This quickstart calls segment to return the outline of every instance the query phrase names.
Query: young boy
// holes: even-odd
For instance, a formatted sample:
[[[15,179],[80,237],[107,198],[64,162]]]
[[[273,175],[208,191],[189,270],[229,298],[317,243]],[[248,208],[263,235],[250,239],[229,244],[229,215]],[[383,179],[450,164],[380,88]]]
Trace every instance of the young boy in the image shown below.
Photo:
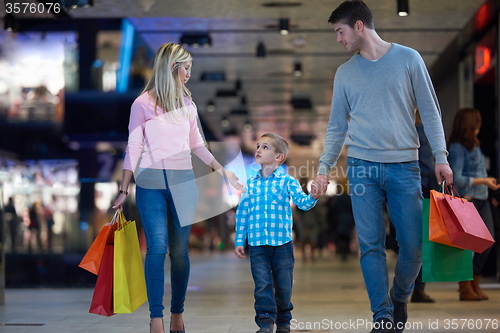
[[[255,285],[254,293],[256,314],[255,321],[260,328],[256,333],[273,333],[274,322],[278,325],[276,333],[290,333],[291,311],[293,307],[291,300],[294,260],[292,240],[292,220],[291,201],[303,210],[309,210],[315,205],[319,196],[319,188],[314,188],[311,192],[316,195],[306,195],[296,179],[277,170],[280,165],[286,160],[289,150],[288,143],[281,136],[271,133],[266,133],[258,139],[255,155],[256,163],[261,164],[261,169],[257,175],[248,179],[246,189],[242,197],[236,213],[236,224],[235,255],[240,258],[245,258],[245,242],[248,241],[252,275]]]

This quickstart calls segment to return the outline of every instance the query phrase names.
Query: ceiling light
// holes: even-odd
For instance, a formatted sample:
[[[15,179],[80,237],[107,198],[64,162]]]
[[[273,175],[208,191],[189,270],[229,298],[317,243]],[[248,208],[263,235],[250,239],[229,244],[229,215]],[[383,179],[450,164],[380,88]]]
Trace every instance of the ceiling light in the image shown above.
[[[312,110],[312,104],[309,98],[305,97],[293,97],[291,101],[292,106],[294,109],[303,110]]]
[[[207,106],[207,110],[208,112],[212,112],[215,111],[215,104],[213,100],[209,100]]]
[[[410,15],[409,14],[409,0],[397,0],[397,7],[398,15],[402,17]]]
[[[230,124],[229,119],[228,121],[227,117],[224,116],[221,121],[221,126],[225,128],[229,126]]]
[[[4,29],[10,32],[11,31],[13,31],[15,27],[15,19],[12,13],[6,13],[4,17]]]
[[[252,130],[252,126],[250,122],[251,121],[247,121],[244,125],[243,127],[244,131],[248,132]]]
[[[302,76],[302,66],[300,62],[296,62],[294,66],[294,74],[297,78],[298,77]]]
[[[235,89],[236,91],[240,91],[242,88],[242,83],[240,79],[237,79],[235,82]]]
[[[290,134],[290,139],[295,143],[301,146],[310,146],[311,142],[315,137],[315,135],[313,134],[292,134],[291,136]]]
[[[225,73],[221,71],[215,71],[211,72],[202,72],[201,76],[200,77],[200,81],[225,81]]]
[[[265,45],[261,42],[259,42],[258,46],[257,44],[256,57],[266,57],[266,49]]]
[[[279,30],[280,34],[284,35],[288,35],[290,31],[288,30],[290,29],[289,20],[288,18],[280,18],[279,21]]]
[[[236,97],[238,96],[238,92],[235,90],[229,89],[220,89],[216,91],[216,97]]]
[[[237,136],[238,138],[239,134],[234,128],[229,128],[231,129],[228,129],[224,131],[224,135],[225,137],[232,136]]]
[[[200,46],[207,47],[211,46],[212,43],[211,38],[208,33],[185,33],[181,35],[179,42],[183,47],[190,46],[196,48]]]
[[[94,1],[92,0],[65,0],[63,3],[66,8],[74,9],[80,7],[84,7],[86,8],[91,7],[94,5]]]
[[[303,4],[299,2],[283,1],[285,2],[271,2],[263,3],[262,6],[267,7],[282,7],[280,8],[289,7],[293,7],[300,6]]]

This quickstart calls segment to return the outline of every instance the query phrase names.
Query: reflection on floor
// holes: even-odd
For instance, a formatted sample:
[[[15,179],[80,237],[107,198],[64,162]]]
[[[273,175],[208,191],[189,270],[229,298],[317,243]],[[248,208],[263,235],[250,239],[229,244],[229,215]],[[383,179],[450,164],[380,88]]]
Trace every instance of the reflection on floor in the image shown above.
[[[315,263],[303,263],[297,250],[293,299],[294,307],[292,332],[370,332],[371,314],[357,258],[350,256],[346,262],[330,255],[317,259]],[[239,260],[230,252],[214,254],[192,254],[191,275],[184,316],[187,333],[236,333],[255,332],[257,328],[253,320],[253,286],[248,259]],[[7,289],[6,294],[6,305],[0,306],[0,332],[4,333],[64,333],[72,332],[95,333],[99,332],[114,333],[149,333],[147,303],[132,314],[119,314],[108,318],[87,313],[93,289]],[[409,328],[404,332],[500,332],[500,284],[491,279],[485,281],[482,286],[490,297],[489,301],[467,302],[458,300],[457,283],[433,283],[427,285],[426,290],[437,302],[433,304],[409,303]],[[393,267],[395,257],[389,252],[388,261]],[[164,319],[168,328],[168,313]]]

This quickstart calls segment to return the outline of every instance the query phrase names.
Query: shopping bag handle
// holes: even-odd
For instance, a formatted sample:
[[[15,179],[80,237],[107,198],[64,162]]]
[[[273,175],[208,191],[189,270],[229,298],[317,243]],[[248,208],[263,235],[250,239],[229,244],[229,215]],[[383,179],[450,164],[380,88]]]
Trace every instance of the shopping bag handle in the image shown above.
[[[463,198],[462,198],[456,189],[453,185],[454,184],[448,185],[446,185],[446,181],[444,179],[441,185],[440,192],[458,198],[463,202],[467,200]]]
[[[115,214],[116,214],[116,218],[115,223],[119,224],[118,225],[118,229],[120,229],[127,224],[127,221],[123,213],[123,210],[120,208],[118,208]]]
[[[118,215],[121,210],[122,209],[118,208],[115,213],[111,221],[105,225],[112,225],[116,223],[117,223],[117,219],[119,215]]]
[[[439,191],[441,193],[445,193],[446,184],[446,180],[443,180],[440,186]]]

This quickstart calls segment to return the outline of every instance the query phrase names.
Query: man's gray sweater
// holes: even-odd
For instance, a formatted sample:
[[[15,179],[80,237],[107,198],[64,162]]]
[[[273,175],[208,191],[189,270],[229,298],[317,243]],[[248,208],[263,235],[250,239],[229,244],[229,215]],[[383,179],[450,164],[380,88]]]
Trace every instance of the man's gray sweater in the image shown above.
[[[375,162],[388,163],[406,162],[418,159],[419,138],[415,125],[416,110],[418,106],[424,127],[425,133],[429,141],[437,163],[448,164],[446,146],[439,105],[425,64],[418,52],[410,48],[393,43],[391,49],[382,57],[376,61],[370,61],[357,54],[338,68],[334,81],[334,90],[331,111],[323,153],[320,158],[320,166],[318,174],[326,174],[335,165],[345,142],[348,147],[348,156]]]

